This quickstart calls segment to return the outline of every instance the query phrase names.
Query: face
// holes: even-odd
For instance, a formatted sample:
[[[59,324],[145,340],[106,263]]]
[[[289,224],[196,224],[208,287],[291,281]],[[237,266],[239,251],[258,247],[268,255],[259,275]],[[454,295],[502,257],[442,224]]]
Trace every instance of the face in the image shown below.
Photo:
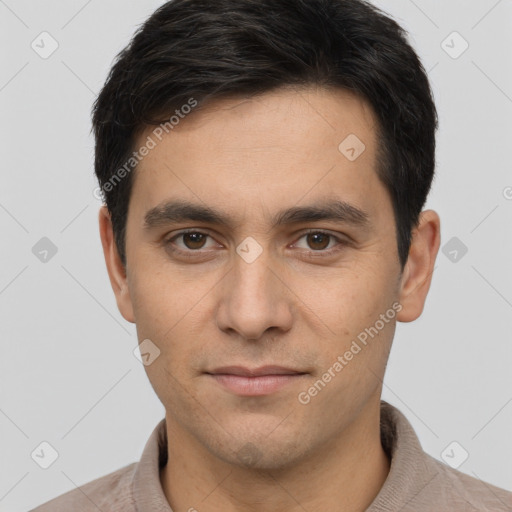
[[[367,103],[346,90],[284,89],[250,99],[224,99],[188,115],[171,133],[165,135],[137,166],[128,214],[126,241],[127,266],[126,277],[114,270],[115,264],[107,261],[119,307],[125,319],[136,323],[139,342],[148,339],[161,353],[145,368],[152,385],[165,408],[168,425],[184,442],[193,443],[219,459],[233,464],[267,468],[284,467],[316,451],[352,427],[365,407],[378,406],[384,372],[397,319],[420,314],[409,304],[401,304],[405,292],[411,292],[410,269],[401,276],[391,199],[376,174],[376,119]],[[288,372],[287,376],[254,378],[229,375],[243,371],[221,368],[234,366],[252,370],[271,365],[281,367],[265,373]],[[140,146],[155,127],[140,136]],[[113,247],[104,234],[104,247]]]

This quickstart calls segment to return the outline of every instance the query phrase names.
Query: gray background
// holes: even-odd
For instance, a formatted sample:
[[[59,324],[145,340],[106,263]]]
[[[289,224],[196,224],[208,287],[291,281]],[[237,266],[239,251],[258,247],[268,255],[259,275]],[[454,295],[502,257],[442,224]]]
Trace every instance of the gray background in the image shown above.
[[[135,328],[119,315],[107,276],[97,226],[98,200],[94,197],[93,142],[90,132],[90,108],[114,57],[126,44],[135,29],[162,1],[89,0],[57,1],[0,0],[0,36],[2,63],[0,74],[1,150],[0,228],[3,236],[0,272],[0,511],[23,511],[138,459],[148,436],[165,413],[133,351],[137,344]],[[512,178],[510,154],[512,129],[512,0],[447,1],[421,0],[376,1],[409,31],[411,40],[429,72],[440,117],[436,178],[427,206],[441,215],[443,252],[439,253],[431,289],[423,315],[414,323],[398,325],[384,386],[383,398],[400,408],[412,423],[425,450],[441,461],[446,447],[457,440],[452,459],[467,451],[470,457],[458,468],[463,472],[512,491],[512,348],[511,339],[512,297]],[[48,469],[42,469],[30,455],[45,440],[60,454]],[[31,46],[31,42],[48,52],[52,43],[42,32],[47,31],[60,45],[52,55],[43,59]],[[58,249],[41,262],[42,238],[47,237]],[[470,46],[460,55],[465,43],[455,30]],[[461,242],[469,251],[462,255]]]

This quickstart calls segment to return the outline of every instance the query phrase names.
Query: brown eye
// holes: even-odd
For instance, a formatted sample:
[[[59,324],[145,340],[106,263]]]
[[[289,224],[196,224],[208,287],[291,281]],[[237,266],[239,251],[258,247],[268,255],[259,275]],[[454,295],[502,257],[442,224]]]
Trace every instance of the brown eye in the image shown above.
[[[325,231],[311,229],[303,234],[294,245],[297,248],[302,249],[301,254],[305,257],[318,257],[322,256],[329,257],[349,246],[349,242],[344,239]]]
[[[307,235],[307,242],[310,248],[314,250],[321,250],[326,249],[329,244],[331,236],[324,233],[318,232],[320,233],[311,233]]]
[[[187,248],[192,250],[196,249],[200,249],[204,246],[207,235],[197,232],[192,232],[186,233],[180,235],[183,239],[183,243]]]
[[[195,253],[201,254],[203,249],[208,249],[207,243],[211,236],[204,232],[189,230],[191,231],[183,231],[164,241],[164,244],[167,250],[172,252],[191,255]]]

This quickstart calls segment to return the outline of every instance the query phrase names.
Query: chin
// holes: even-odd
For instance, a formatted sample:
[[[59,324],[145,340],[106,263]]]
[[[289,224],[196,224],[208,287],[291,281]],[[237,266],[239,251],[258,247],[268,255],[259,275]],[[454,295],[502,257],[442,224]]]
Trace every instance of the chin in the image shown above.
[[[228,451],[223,447],[218,447],[211,452],[225,462],[232,465],[248,469],[261,470],[285,470],[289,468],[295,467],[299,459],[304,456],[306,449],[297,445],[296,441],[291,441],[296,436],[286,436],[286,439],[265,439],[266,435],[262,437],[254,436],[254,440],[241,441],[237,443],[230,442]],[[234,445],[240,447],[234,451]]]

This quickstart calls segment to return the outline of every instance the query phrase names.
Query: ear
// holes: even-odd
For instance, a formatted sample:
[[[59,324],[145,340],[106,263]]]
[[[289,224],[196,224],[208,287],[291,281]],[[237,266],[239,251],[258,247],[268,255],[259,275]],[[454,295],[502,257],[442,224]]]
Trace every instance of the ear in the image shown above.
[[[123,265],[121,260],[114,240],[113,231],[110,214],[106,206],[102,205],[99,211],[99,228],[101,241],[110,282],[116,298],[118,308],[123,317],[131,323],[135,323],[135,319],[131,299],[127,282],[126,270]]]
[[[421,212],[418,226],[413,230],[410,250],[401,280],[400,289],[400,302],[402,308],[397,316],[397,320],[403,322],[410,322],[416,320],[422,313],[431,282],[435,262],[440,244],[440,218],[434,210],[426,210]]]

